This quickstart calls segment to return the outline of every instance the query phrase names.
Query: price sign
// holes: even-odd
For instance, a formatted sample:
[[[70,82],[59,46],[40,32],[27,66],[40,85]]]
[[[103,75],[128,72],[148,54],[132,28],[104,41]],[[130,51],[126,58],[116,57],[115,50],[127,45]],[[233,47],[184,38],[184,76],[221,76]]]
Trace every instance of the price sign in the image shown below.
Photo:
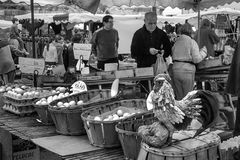
[[[74,83],[71,87],[72,87],[72,91],[75,92],[82,92],[87,91],[87,85],[82,81],[78,81]]]
[[[73,47],[74,57],[76,59],[80,59],[78,58],[82,55],[83,56],[83,60],[89,60],[89,59],[91,52],[91,44],[84,44],[78,43],[74,43]]]
[[[38,71],[40,75],[42,75],[45,67],[45,64],[44,59],[27,58],[24,57],[19,57],[19,63],[20,69],[22,72],[23,73],[32,73],[36,70]]]

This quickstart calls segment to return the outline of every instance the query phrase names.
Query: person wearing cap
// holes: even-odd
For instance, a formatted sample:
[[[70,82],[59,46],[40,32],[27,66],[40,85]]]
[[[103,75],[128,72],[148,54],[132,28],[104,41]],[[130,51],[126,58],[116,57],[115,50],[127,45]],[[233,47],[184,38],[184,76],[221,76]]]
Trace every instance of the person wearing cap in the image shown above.
[[[187,95],[187,93],[193,90],[195,77],[196,68],[195,65],[196,64],[200,62],[207,56],[207,52],[206,47],[203,47],[200,51],[198,45],[195,40],[191,37],[193,32],[192,29],[191,25],[187,24],[185,24],[181,26],[180,30],[180,34],[172,48],[172,57],[173,61],[172,72],[172,81],[174,92],[175,92],[176,100],[180,100]]]
[[[91,40],[92,48],[92,54],[94,54],[97,58],[97,68],[104,70],[106,62],[107,63],[118,63],[118,55],[119,37],[118,32],[117,30],[113,28],[113,18],[111,15],[107,15],[102,18],[103,25],[104,26],[94,32]]]
[[[145,13],[144,21],[144,25],[134,33],[131,44],[131,56],[136,60],[138,68],[149,67],[156,63],[158,53],[160,53],[160,51],[164,51],[163,56],[164,59],[170,56],[171,54],[171,44],[169,39],[167,35],[164,31],[157,27],[157,14],[154,12],[149,12]],[[149,92],[148,83],[147,81],[141,81],[141,92],[143,93],[147,93]]]

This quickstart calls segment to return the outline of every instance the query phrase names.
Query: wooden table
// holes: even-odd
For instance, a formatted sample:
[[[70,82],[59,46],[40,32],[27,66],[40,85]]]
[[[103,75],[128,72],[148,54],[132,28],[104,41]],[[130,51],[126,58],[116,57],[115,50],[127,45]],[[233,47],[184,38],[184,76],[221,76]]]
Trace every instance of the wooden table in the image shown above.
[[[13,149],[12,146],[13,135],[18,137],[22,139],[30,141],[34,143],[42,149],[44,149],[45,153],[40,154],[41,160],[46,160],[53,159],[48,157],[46,151],[50,152],[53,155],[54,159],[58,160],[64,159],[69,160],[77,159],[86,160],[95,159],[102,160],[109,159],[107,160],[116,159],[123,159],[123,153],[121,148],[111,149],[106,149],[95,147],[89,144],[87,136],[66,136],[60,135],[55,132],[55,126],[46,126],[36,121],[37,115],[35,114],[29,117],[20,117],[11,113],[2,110],[2,106],[0,109],[0,142],[2,145],[2,160],[12,160]]]
[[[151,81],[153,80],[154,76],[144,76],[142,77],[135,77],[121,78],[119,79],[120,83],[123,82],[127,82],[131,81],[135,82],[144,81],[148,81],[149,89],[152,90],[152,85]],[[106,80],[89,80],[83,81],[89,86],[95,86],[97,85],[99,89],[102,89],[102,85],[108,84],[112,84],[112,82],[116,79],[108,79]],[[43,86],[45,87],[54,86],[58,87],[56,86],[66,86],[68,87],[72,85],[73,84],[61,83],[44,83]]]

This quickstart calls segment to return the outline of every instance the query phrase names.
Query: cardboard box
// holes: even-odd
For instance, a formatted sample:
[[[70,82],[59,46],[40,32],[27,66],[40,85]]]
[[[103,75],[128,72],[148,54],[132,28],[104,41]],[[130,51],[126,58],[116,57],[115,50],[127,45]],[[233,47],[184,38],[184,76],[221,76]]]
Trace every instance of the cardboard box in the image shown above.
[[[40,151],[38,147],[35,149],[28,150],[16,152],[13,153],[13,160],[40,160]]]
[[[20,139],[15,139],[17,140],[13,140],[13,153],[12,157],[14,157],[11,159],[16,160],[40,160],[40,151],[39,147],[34,144],[31,142],[26,140]]]
[[[135,76],[137,77],[150,76],[154,76],[154,74],[153,67],[146,67],[142,68],[137,68],[133,71],[135,71]]]
[[[115,78],[123,78],[134,77],[134,71],[132,70],[118,70],[114,72],[115,74]]]
[[[118,63],[106,63],[104,68],[106,72],[107,71],[114,71],[118,70]]]

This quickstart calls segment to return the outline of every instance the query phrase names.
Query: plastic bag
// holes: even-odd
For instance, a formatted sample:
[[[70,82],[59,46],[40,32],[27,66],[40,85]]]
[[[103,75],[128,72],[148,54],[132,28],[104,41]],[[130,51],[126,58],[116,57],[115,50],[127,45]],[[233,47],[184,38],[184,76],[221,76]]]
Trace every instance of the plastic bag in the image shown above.
[[[168,73],[167,68],[166,62],[164,60],[162,55],[160,53],[159,55],[158,53],[156,62],[153,66],[154,70],[154,74],[155,76],[159,74],[164,74],[162,73],[167,74]]]

